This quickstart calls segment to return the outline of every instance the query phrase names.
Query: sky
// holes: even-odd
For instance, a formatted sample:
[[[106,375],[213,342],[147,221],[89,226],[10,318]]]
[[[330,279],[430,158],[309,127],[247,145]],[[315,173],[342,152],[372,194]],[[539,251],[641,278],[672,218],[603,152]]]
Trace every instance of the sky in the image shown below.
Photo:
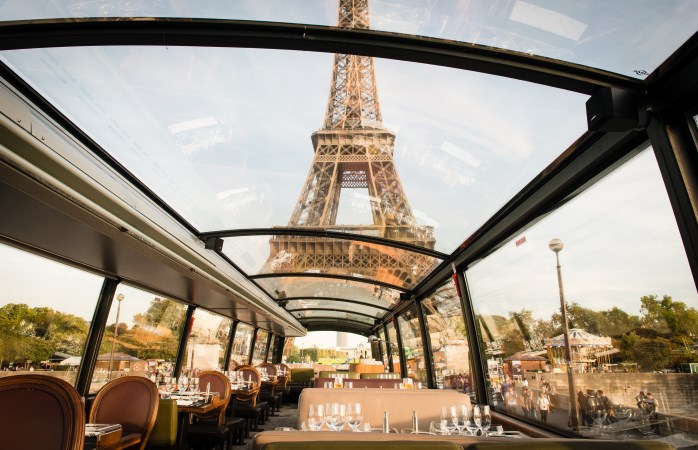
[[[313,155],[310,134],[322,127],[332,71],[333,55],[311,52],[162,46],[140,47],[65,48],[0,52],[1,58],[201,231],[286,225],[303,186]],[[436,249],[450,253],[586,130],[585,96],[514,80],[422,64],[375,59],[376,77],[384,125],[397,134],[393,158],[418,223],[435,227]],[[557,287],[548,241],[556,236],[567,244],[561,255],[568,298],[596,308],[618,305],[635,314],[640,295],[666,293],[697,307],[698,299],[663,185],[650,152],[646,153],[524,233],[526,243],[518,247],[511,242],[491,257],[473,266],[469,274],[472,290],[484,309],[503,311],[531,304],[543,315],[555,310]],[[102,278],[66,273],[0,245],[0,261],[10,261],[11,269],[0,274],[2,304],[19,299],[25,303],[62,305],[81,317],[90,318]],[[588,61],[592,64],[616,64],[620,73],[656,65],[656,55],[667,55],[687,31],[697,29],[696,12],[676,2],[661,2],[648,23],[662,28],[676,15],[684,15],[671,39],[651,40],[656,30],[643,36],[635,51],[597,51],[603,42],[589,28],[572,44],[558,34],[546,51],[565,49],[583,62],[596,55],[620,55],[617,61]],[[428,2],[420,10],[425,28],[410,28],[408,9],[387,10],[388,2],[376,1],[376,27],[462,38],[477,20],[458,24],[452,14],[469,2],[454,2],[454,11],[442,11],[446,2]],[[297,2],[240,2],[230,14],[240,17],[296,21],[307,18]],[[268,242],[265,238],[225,242],[225,253],[255,269],[267,259]],[[141,300],[154,297],[124,287],[123,321],[142,311]],[[322,0],[310,11],[311,23],[330,24],[335,20],[336,2]],[[15,1],[0,5],[0,18],[22,17]],[[649,26],[635,24],[639,17],[625,17],[626,22],[613,25],[631,28],[636,37]],[[630,38],[611,40],[625,50]],[[499,40],[511,33],[490,29]],[[41,270],[46,283],[36,283],[36,270]],[[588,23],[580,11],[579,23]],[[444,32],[434,33],[440,23]],[[360,196],[354,206],[361,209]]]

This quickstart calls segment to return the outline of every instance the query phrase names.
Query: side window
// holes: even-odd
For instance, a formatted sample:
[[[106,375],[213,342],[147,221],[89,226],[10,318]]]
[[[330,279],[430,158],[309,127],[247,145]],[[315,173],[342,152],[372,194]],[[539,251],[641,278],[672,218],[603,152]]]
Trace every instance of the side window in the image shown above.
[[[234,337],[230,364],[233,368],[237,365],[243,365],[248,363],[251,346],[251,341],[254,330],[252,326],[243,323],[239,323],[236,328],[236,332]]]
[[[75,385],[77,369],[81,362],[88,331],[104,279],[100,277],[6,245],[0,244],[0,346],[0,377],[24,373],[38,373],[58,377]]]
[[[698,393],[695,377],[698,370],[698,353],[695,346],[698,329],[698,295],[669,201],[652,150],[645,150],[585,191],[467,270],[466,275],[484,346],[481,364],[487,370],[489,399],[496,408],[531,421],[592,436],[607,432],[614,438],[655,438],[670,434],[691,435],[684,418],[697,419],[698,414],[686,401]]]
[[[187,342],[181,373],[185,376],[196,376],[199,372],[207,370],[223,370],[225,352],[229,338],[232,321],[228,318],[202,309],[198,309],[194,312],[192,329]]]
[[[116,291],[117,295],[113,302],[101,344],[93,377],[90,392],[95,392],[110,380],[127,375],[147,376],[160,381],[164,377],[172,375],[174,369],[186,312],[186,305],[180,302],[159,296],[131,286],[121,284]]]

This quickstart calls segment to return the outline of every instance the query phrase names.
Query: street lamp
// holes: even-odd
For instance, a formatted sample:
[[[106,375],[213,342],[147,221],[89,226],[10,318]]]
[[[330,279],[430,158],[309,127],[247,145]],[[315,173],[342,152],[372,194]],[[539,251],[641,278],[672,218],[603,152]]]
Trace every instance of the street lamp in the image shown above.
[[[124,300],[125,296],[122,294],[118,294],[116,298],[118,302],[117,308],[117,312],[116,321],[114,329],[112,342],[109,362],[108,373],[108,382],[111,378],[113,358],[115,341],[117,336],[117,332],[119,323],[120,311],[121,302]]]
[[[569,415],[573,429],[578,429],[579,423],[579,419],[576,401],[574,381],[572,370],[571,349],[569,335],[569,328],[566,305],[564,294],[562,279],[561,268],[559,257],[559,252],[565,247],[561,240],[556,238],[549,241],[549,247],[556,255],[558,283],[561,307],[562,325],[563,329],[565,356],[567,366],[569,401],[570,408]]]

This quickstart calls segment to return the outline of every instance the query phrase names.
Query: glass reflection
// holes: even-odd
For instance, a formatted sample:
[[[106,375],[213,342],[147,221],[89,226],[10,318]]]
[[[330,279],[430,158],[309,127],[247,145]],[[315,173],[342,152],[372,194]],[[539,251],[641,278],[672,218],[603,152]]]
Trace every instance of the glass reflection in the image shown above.
[[[692,433],[684,424],[698,417],[698,410],[688,401],[698,390],[692,371],[698,370],[698,353],[695,348],[698,331],[698,297],[671,207],[652,150],[646,150],[601,181],[469,269],[466,273],[485,348],[482,363],[487,371],[490,401],[496,408],[562,429],[571,429],[583,435],[604,438],[654,438],[677,433]],[[548,246],[552,238],[559,238],[565,246],[557,247],[568,322],[569,341],[565,342],[555,255]],[[568,364],[566,348],[572,356]]]
[[[263,362],[266,362],[267,354],[268,340],[269,334],[267,331],[259,329],[257,332],[256,339],[254,346],[252,360],[252,365],[256,366],[257,365]]]
[[[174,376],[174,369],[186,312],[186,305],[175,300],[164,298],[140,289],[126,285],[118,285],[117,296],[113,301],[100,347],[96,366],[89,392],[95,392],[110,380],[127,375],[147,376],[159,383],[163,382],[165,377]]]
[[[78,368],[81,362],[88,331],[103,282],[103,278],[6,245],[0,244],[0,338],[0,377],[18,374],[37,373],[58,377],[74,384]]]
[[[420,381],[426,384],[427,380],[424,354],[419,323],[416,306],[412,306],[406,311],[398,317],[398,326],[401,334],[403,353],[407,368],[407,376],[417,381]]]
[[[251,347],[251,342],[254,331],[252,326],[242,323],[238,323],[235,334],[232,347],[230,365],[233,369],[239,365],[244,365],[248,364]]]
[[[401,373],[400,360],[399,349],[397,343],[397,335],[394,324],[391,322],[386,323],[387,337],[388,341],[387,344],[389,347],[388,352],[391,362],[388,366],[390,372]]]
[[[434,293],[422,300],[422,306],[425,316],[426,327],[429,333],[432,350],[435,379],[437,388],[453,389],[468,393],[472,392],[472,380],[470,371],[469,348],[460,300],[453,281],[449,280],[437,289]]]
[[[191,332],[187,341],[184,359],[181,374],[185,376],[195,376],[202,371],[211,370],[223,370],[225,364],[224,357],[231,329],[232,322],[229,318],[198,308],[194,313],[194,319]]]

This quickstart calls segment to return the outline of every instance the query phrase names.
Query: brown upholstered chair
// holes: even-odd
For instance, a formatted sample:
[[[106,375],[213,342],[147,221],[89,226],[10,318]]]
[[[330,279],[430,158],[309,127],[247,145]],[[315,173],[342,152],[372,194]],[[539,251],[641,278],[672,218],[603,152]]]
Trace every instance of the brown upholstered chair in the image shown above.
[[[242,417],[247,420],[246,435],[249,435],[249,429],[259,431],[258,424],[264,424],[270,407],[269,403],[258,400],[261,383],[261,378],[255,367],[250,365],[240,365],[235,370],[242,373],[245,380],[252,380],[249,391],[237,393],[235,397],[232,401],[231,414],[237,417]]]
[[[208,384],[211,392],[217,392],[220,397],[221,406],[207,413],[195,415],[195,423],[190,426],[187,432],[187,442],[194,448],[208,448],[219,447],[223,450],[227,448],[232,442],[230,428],[233,428],[242,419],[226,419],[225,415],[228,404],[231,398],[231,387],[229,379],[222,373],[217,371],[204,371],[199,374],[199,388],[205,390]]]
[[[45,450],[82,450],[84,441],[85,425],[84,407],[81,398],[73,386],[60,379],[44,375],[32,375],[17,375],[0,378],[0,434],[3,448],[18,450],[40,449]]]
[[[257,366],[257,369],[265,369],[267,374],[271,376],[277,377],[275,384],[262,382],[260,388],[259,400],[268,402],[271,406],[270,411],[271,415],[274,415],[274,410],[279,411],[282,404],[282,390],[279,385],[280,379],[279,381],[276,364],[268,363],[262,363]]]
[[[146,377],[132,376],[126,376],[111,381],[101,388],[97,394],[91,409],[89,419],[89,423],[116,424],[122,424],[123,434],[134,433],[141,435],[141,442],[129,448],[143,450],[147,443],[156,419],[159,403],[159,395],[156,385]]]

